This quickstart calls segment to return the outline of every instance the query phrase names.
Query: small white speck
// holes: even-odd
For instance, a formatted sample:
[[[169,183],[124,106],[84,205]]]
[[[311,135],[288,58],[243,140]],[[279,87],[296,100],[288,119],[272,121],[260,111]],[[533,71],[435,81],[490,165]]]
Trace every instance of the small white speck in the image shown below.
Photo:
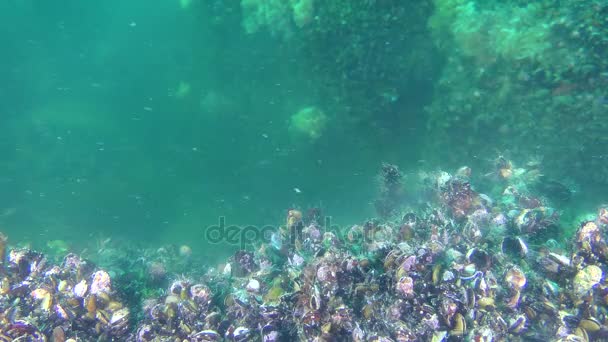
[[[130,22],[129,26],[132,27],[136,27],[137,25],[137,23],[135,22]]]
[[[299,188],[295,187],[293,188],[294,192],[298,194],[302,192]]]
[[[265,133],[264,132],[261,136],[266,139],[270,138],[269,137],[269,135]]]

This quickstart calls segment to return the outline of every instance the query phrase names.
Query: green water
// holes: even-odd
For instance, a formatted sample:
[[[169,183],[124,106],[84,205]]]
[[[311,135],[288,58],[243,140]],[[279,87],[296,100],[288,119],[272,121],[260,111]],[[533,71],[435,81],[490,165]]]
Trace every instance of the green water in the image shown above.
[[[562,5],[544,0],[534,9],[514,1],[500,2],[432,1],[235,1],[69,1],[4,0],[0,5],[0,36],[2,60],[0,71],[0,187],[0,227],[16,242],[45,246],[48,240],[65,240],[76,250],[108,237],[152,245],[188,243],[199,255],[227,255],[235,246],[207,244],[203,231],[224,216],[228,224],[247,225],[283,224],[288,208],[320,208],[338,224],[353,224],[375,215],[376,176],[382,162],[396,163],[413,178],[420,169],[452,168],[468,163],[481,175],[492,170],[492,160],[504,152],[524,165],[531,158],[542,157],[546,174],[590,195],[583,201],[592,210],[603,201],[608,177],[598,176],[606,166],[607,78],[605,40],[596,36],[607,31],[601,15],[606,7],[599,2],[585,7],[574,1]],[[594,27],[590,34],[587,28],[555,24],[560,17]],[[520,16],[521,25],[501,18]],[[313,117],[297,116],[299,111],[308,109]],[[581,39],[574,39],[572,31],[580,30]]]

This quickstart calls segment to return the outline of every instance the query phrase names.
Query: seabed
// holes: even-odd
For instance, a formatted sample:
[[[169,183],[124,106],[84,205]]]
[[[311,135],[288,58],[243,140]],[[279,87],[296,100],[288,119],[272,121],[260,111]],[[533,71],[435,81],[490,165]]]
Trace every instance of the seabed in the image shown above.
[[[470,167],[463,167],[450,174],[444,171],[420,173],[417,181],[405,180],[397,166],[383,165],[381,173],[383,184],[376,203],[379,218],[344,228],[325,228],[318,211],[288,210],[286,221],[275,230],[268,241],[262,241],[254,248],[239,250],[219,268],[189,259],[188,247],[138,251],[139,258],[128,252],[115,250],[111,243],[99,251],[113,256],[116,266],[101,267],[71,252],[57,262],[34,250],[12,247],[4,235],[0,241],[1,264],[0,309],[0,341],[430,341],[586,341],[608,339],[606,316],[608,308],[608,284],[604,276],[607,265],[608,207],[592,208],[595,214],[569,228],[560,223],[559,208],[550,207],[552,193],[534,194],[541,179],[539,170],[518,168],[502,157],[496,160],[495,169],[486,175],[487,193],[477,192]],[[554,197],[563,198],[567,191],[552,186]],[[132,272],[125,274],[118,265],[126,265]]]

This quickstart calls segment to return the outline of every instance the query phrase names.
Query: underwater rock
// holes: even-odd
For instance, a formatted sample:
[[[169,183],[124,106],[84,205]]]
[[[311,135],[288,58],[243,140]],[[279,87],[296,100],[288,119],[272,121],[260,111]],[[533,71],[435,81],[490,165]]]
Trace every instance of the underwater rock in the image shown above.
[[[603,276],[603,271],[597,266],[593,265],[589,265],[577,273],[573,280],[574,291],[576,295],[581,296],[585,295],[589,291],[596,285],[600,282]]]

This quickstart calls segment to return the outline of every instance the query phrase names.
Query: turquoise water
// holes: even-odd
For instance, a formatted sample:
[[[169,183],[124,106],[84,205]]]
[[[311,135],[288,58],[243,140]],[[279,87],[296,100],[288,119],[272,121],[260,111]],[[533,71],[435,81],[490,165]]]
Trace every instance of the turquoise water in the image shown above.
[[[608,338],[607,269],[608,257],[608,1],[510,0],[176,0],[86,1],[0,0],[0,339],[157,341],[172,340],[334,341],[599,340]]]
[[[333,1],[329,2],[231,1],[108,1],[93,3],[78,1],[49,2],[26,0],[0,3],[2,57],[0,102],[1,208],[0,224],[14,242],[46,246],[47,240],[64,240],[76,251],[108,237],[152,245],[189,243],[195,252],[208,255],[234,247],[208,246],[202,231],[224,216],[229,225],[283,224],[288,208],[320,208],[338,224],[347,225],[375,215],[376,179],[382,161],[397,164],[413,179],[419,171],[471,165],[478,176],[493,171],[493,160],[504,153],[524,166],[530,160],[541,160],[543,173],[579,193],[590,193],[584,203],[594,207],[604,200],[607,140],[602,135],[607,121],[606,30],[601,18],[607,7],[600,2],[586,6],[574,1],[561,5],[548,0],[530,6],[516,2],[471,2],[452,0],[425,2]],[[578,207],[579,201],[564,207]]]

